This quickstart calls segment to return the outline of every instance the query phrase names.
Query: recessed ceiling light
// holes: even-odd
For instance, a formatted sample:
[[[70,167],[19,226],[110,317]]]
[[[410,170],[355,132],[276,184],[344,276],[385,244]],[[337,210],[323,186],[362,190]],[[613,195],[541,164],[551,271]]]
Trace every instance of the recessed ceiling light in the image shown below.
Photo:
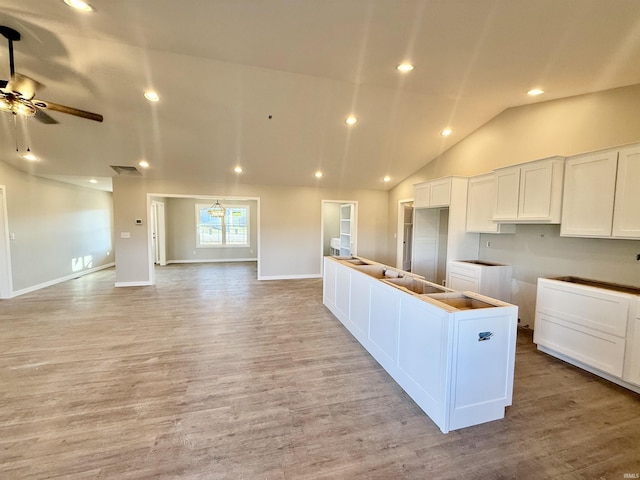
[[[148,100],[154,102],[158,102],[160,98],[157,92],[149,90],[144,93],[144,97]]]
[[[345,121],[346,124],[348,125],[352,125],[356,124],[358,120],[357,119],[355,116],[351,115],[352,116],[347,117]]]
[[[391,179],[391,177],[389,176],[385,176],[383,179],[384,182],[389,182]]]
[[[407,63],[402,63],[396,67],[400,72],[404,72],[404,73],[412,71],[414,68],[415,67],[411,64]]]
[[[30,161],[36,161],[37,159],[37,158],[33,153],[29,152],[26,153],[22,155],[22,157],[27,160]]]
[[[446,137],[450,136],[452,134],[452,130],[449,128],[444,128],[440,133],[441,136]]]
[[[95,179],[93,178],[89,180],[89,183],[96,184],[99,182]]]
[[[241,166],[237,166],[234,168],[234,172],[239,174],[243,172],[243,168]]]
[[[145,160],[142,160],[138,162],[138,165],[143,168],[147,168],[149,167],[149,163]]]
[[[81,0],[64,0],[64,3],[73,8],[79,10],[87,12],[93,11],[93,7],[87,3]]]
[[[528,91],[527,94],[531,96],[535,96],[540,95],[544,93],[544,90],[543,90],[539,88],[535,88]]]
[[[320,171],[316,171],[315,173],[315,177],[317,178],[321,178],[323,175],[324,174]]]

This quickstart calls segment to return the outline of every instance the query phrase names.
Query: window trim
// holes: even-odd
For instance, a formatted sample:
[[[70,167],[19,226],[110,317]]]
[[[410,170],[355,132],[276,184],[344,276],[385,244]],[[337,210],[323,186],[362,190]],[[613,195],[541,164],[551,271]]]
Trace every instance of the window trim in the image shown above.
[[[207,209],[211,208],[211,203],[195,203],[195,219],[196,223],[195,228],[195,232],[196,236],[195,241],[195,248],[200,249],[223,248],[221,249],[232,248],[251,248],[251,240],[250,219],[251,205],[247,204],[226,204],[224,209],[243,208],[246,212],[246,218],[247,222],[246,226],[247,234],[247,242],[244,244],[226,244],[226,213],[222,220],[222,244],[201,245],[199,240],[200,236],[199,230],[200,226],[200,213],[201,209]]]

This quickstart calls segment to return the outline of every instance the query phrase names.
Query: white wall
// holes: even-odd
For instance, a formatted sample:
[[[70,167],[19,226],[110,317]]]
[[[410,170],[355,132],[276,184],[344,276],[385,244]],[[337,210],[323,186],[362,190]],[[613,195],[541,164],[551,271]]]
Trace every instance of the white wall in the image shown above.
[[[32,176],[0,161],[0,183],[6,186],[8,225],[13,238],[10,242],[11,265],[13,280],[13,294],[24,293],[112,264],[114,260],[113,235],[113,210],[111,193],[105,192]]]
[[[375,260],[383,257],[387,249],[386,238],[379,233],[387,231],[388,205],[388,193],[381,191],[357,190],[334,190],[318,188],[259,186],[232,184],[215,185],[210,182],[196,182],[164,181],[137,177],[114,177],[113,181],[116,254],[116,284],[121,285],[145,285],[151,282],[150,264],[147,229],[135,227],[135,218],[142,218],[147,225],[147,194],[168,195],[235,196],[260,198],[259,271],[260,278],[296,278],[321,276],[321,200],[352,200],[358,202],[358,254]],[[121,238],[120,232],[130,232],[131,238]]]
[[[435,178],[451,175],[470,176],[488,172],[499,167],[557,155],[566,156],[640,141],[640,84],[592,94],[539,103],[506,110],[394,188],[390,193],[388,242],[390,246],[388,255],[395,253],[395,241],[393,237],[397,223],[397,204],[399,200],[413,197],[413,184]],[[490,240],[492,246],[480,248],[480,259],[514,265],[513,301],[519,305],[522,322],[533,326],[533,322],[537,277],[576,275],[611,282],[640,285],[640,262],[635,261],[635,254],[640,252],[640,241],[624,240],[603,240],[559,237],[558,226],[518,226],[515,236],[481,235],[480,246]]]

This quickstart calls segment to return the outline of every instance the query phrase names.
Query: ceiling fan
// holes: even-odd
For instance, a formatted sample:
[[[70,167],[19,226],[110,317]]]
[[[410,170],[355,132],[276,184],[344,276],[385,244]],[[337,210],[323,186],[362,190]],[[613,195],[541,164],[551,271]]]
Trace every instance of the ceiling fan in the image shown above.
[[[34,118],[45,124],[55,124],[59,122],[42,110],[45,109],[64,113],[100,122],[104,121],[102,115],[78,109],[35,98],[37,88],[44,86],[40,83],[24,75],[15,72],[14,64],[13,41],[19,41],[21,37],[19,32],[7,26],[0,26],[0,32],[8,41],[10,72],[11,78],[7,80],[0,80],[0,111],[8,112],[15,115]]]

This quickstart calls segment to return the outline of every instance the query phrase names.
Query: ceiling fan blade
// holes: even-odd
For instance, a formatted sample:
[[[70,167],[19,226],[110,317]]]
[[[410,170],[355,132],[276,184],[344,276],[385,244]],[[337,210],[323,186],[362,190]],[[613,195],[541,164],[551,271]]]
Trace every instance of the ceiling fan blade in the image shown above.
[[[43,85],[31,78],[16,72],[8,82],[6,88],[16,94],[25,99],[30,100],[34,98],[36,93],[36,90],[43,87]]]
[[[36,113],[34,117],[35,119],[44,124],[58,124],[59,122],[39,108],[36,108]]]
[[[103,117],[102,115],[86,111],[62,105],[47,101],[34,99],[33,104],[37,107],[68,114],[91,120],[99,122],[103,122]]]

